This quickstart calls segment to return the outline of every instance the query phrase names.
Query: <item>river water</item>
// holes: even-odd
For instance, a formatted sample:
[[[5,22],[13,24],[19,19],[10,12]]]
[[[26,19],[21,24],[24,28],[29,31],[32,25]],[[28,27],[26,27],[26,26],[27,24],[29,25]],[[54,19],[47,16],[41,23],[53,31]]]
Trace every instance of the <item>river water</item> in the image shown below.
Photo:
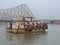
[[[7,23],[0,23],[0,45],[60,45],[60,25],[49,25],[49,27],[46,32],[44,32],[38,33],[40,32],[36,33],[31,33],[17,34],[7,33],[6,31]]]

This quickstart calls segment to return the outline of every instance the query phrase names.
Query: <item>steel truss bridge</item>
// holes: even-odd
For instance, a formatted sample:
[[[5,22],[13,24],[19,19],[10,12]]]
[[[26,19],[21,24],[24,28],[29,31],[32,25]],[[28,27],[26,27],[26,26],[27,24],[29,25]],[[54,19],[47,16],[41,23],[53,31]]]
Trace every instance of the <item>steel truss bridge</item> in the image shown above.
[[[6,9],[0,9],[0,20],[8,20],[19,17],[19,16],[30,17],[34,17],[32,13],[29,9],[26,4],[22,4],[20,5],[12,8]]]

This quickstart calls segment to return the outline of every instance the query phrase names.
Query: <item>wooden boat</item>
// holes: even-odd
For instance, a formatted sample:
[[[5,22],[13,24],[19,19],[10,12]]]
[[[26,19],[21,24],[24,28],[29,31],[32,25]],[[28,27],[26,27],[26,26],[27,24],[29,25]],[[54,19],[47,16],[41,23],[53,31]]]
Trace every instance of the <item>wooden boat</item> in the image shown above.
[[[41,21],[37,20],[39,21],[35,20],[33,20],[33,17],[18,17],[20,18],[15,18],[9,21],[8,25],[7,32],[12,33],[20,33],[33,32],[44,32],[47,28],[48,30],[48,26],[46,22],[39,20]]]

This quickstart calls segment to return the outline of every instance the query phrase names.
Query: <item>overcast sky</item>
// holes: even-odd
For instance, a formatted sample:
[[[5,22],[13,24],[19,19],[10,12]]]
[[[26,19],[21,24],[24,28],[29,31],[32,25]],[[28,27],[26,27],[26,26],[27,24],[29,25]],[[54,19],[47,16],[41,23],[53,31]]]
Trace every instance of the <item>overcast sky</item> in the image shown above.
[[[4,9],[13,7],[26,3],[24,4],[28,4],[27,5],[30,9],[35,17],[39,19],[60,19],[60,0],[0,0],[0,9]]]

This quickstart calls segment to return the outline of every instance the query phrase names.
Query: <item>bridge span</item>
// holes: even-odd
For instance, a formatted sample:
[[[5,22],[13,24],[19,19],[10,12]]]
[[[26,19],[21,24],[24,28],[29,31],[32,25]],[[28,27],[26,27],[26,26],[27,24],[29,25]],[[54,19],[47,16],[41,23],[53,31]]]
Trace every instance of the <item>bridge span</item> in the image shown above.
[[[20,5],[12,8],[4,9],[0,9],[0,20],[4,21],[12,19],[12,18],[16,18],[20,16],[29,17],[34,17],[32,13],[26,4],[22,4]]]

